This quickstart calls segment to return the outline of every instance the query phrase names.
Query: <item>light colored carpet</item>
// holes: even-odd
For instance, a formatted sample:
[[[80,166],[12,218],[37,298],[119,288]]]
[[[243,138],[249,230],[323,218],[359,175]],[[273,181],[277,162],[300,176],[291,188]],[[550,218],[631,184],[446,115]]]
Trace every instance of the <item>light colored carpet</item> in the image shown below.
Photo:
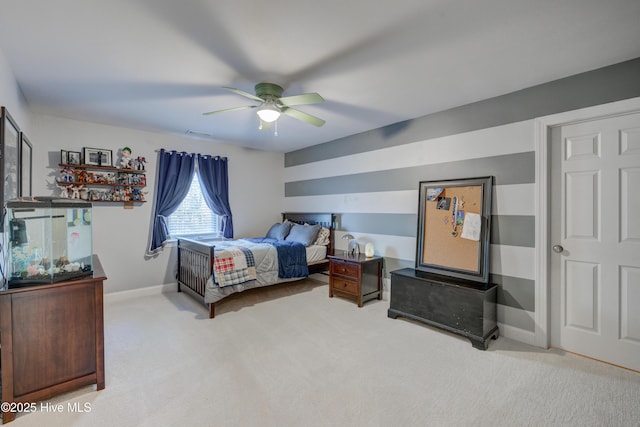
[[[545,351],[503,338],[491,342],[488,351],[475,350],[468,340],[411,321],[387,318],[388,301],[373,301],[358,309],[355,303],[338,297],[328,298],[328,285],[309,279],[295,284],[280,285],[235,296],[218,305],[216,319],[208,320],[206,309],[187,295],[175,293],[108,302],[105,307],[106,388],[98,393],[91,386],[50,400],[51,405],[61,403],[65,408],[60,414],[40,410],[30,414],[19,414],[10,426],[28,426],[404,426],[640,426],[640,374],[555,350]],[[83,413],[69,411],[68,403],[91,410]]]

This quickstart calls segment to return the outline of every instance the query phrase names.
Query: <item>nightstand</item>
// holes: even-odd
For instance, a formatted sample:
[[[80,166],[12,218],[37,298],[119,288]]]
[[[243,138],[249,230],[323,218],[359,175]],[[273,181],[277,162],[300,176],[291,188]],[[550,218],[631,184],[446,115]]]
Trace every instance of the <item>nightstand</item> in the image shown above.
[[[329,297],[336,295],[341,296],[355,300],[360,308],[367,301],[375,298],[382,300],[382,257],[375,256],[367,259],[364,254],[356,255],[346,255],[341,251],[337,251],[332,255],[328,256],[330,262]]]

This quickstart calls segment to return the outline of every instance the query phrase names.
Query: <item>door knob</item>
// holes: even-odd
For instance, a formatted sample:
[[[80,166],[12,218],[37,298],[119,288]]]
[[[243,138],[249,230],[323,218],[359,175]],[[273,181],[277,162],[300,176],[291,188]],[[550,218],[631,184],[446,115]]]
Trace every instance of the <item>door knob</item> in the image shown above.
[[[562,245],[554,245],[552,248],[554,252],[559,253],[561,253],[565,250],[564,249]]]

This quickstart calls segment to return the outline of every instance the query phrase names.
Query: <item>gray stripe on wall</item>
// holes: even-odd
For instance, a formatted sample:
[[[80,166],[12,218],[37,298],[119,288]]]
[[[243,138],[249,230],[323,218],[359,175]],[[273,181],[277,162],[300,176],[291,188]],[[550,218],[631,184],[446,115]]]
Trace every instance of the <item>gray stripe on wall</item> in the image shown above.
[[[495,274],[490,274],[490,282],[498,285],[497,300],[499,304],[511,307],[525,310],[535,312],[535,281],[521,278],[506,276]]]
[[[285,183],[285,197],[373,192],[410,190],[418,189],[420,181],[452,179],[459,179],[467,177],[494,176],[494,185],[522,184],[535,182],[535,152],[530,152],[520,153],[419,166],[378,171],[339,176],[289,182]]]
[[[365,213],[346,213],[337,215],[336,224],[337,229],[352,232],[376,234],[399,236],[415,237],[417,230],[417,214],[387,214]]]
[[[408,237],[416,238],[417,232],[417,214],[366,213],[344,213],[336,215],[336,229],[349,232]],[[535,247],[535,216],[492,215],[490,243],[513,246]]]
[[[590,71],[507,94],[418,118],[401,122],[377,129],[291,152],[285,154],[285,167],[289,167],[329,159],[425,140],[508,124],[543,116],[640,96],[640,58]]]
[[[534,312],[535,308],[535,281],[527,279],[496,274],[490,274],[490,282],[499,285],[497,295],[498,303],[503,305]]]
[[[519,246],[535,248],[535,216],[496,215],[492,215],[491,228],[491,235],[490,239],[491,243],[513,246]]]

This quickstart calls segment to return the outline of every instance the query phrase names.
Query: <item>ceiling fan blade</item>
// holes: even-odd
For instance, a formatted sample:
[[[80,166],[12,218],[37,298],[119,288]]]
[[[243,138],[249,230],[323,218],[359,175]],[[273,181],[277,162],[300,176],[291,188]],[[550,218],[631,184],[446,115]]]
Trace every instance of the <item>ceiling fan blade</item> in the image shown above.
[[[279,98],[280,103],[286,106],[304,105],[321,103],[325,101],[318,93],[307,93],[307,94],[288,96]]]
[[[203,115],[209,115],[226,112],[239,110],[255,108],[258,106],[240,106],[242,107],[237,107],[220,110],[208,112],[203,113]]]
[[[319,127],[325,124],[325,121],[319,118],[298,110],[290,108],[283,108],[282,113],[294,118]]]
[[[225,89],[240,95],[256,101],[262,102],[265,100],[255,95],[239,89],[228,87],[222,87]]]

